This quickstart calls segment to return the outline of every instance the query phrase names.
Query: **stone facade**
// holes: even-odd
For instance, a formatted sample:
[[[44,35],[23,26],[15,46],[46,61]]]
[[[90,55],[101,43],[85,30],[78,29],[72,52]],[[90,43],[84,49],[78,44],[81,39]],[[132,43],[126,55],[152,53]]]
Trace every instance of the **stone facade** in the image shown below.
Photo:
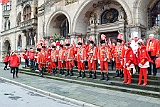
[[[1,58],[9,51],[14,50],[18,51],[22,51],[26,48],[34,47],[36,43],[39,39],[51,36],[57,34],[65,37],[70,38],[76,42],[78,37],[82,37],[86,42],[90,35],[92,35],[98,45],[101,33],[103,33],[109,37],[115,39],[118,33],[124,33],[124,38],[127,42],[132,36],[132,32],[139,31],[139,37],[146,38],[150,33],[154,33],[152,26],[148,27],[149,20],[149,16],[148,9],[152,9],[156,4],[159,0],[143,0],[10,0],[11,2],[7,4],[3,4],[3,8],[7,5],[11,5],[11,9],[8,10],[2,9],[3,13],[2,28],[2,34],[1,39],[2,43],[2,47],[1,49],[2,53]]]

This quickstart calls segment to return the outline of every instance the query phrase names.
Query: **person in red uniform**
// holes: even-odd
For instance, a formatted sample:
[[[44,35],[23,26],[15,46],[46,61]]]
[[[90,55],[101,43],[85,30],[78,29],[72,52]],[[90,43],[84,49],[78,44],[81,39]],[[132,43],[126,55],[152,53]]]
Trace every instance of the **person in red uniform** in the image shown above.
[[[66,38],[65,42],[66,44],[65,45],[66,47],[64,55],[66,66],[66,68],[67,72],[65,76],[69,76],[68,75],[72,76],[73,74],[73,69],[72,71],[73,67],[73,63],[72,62],[74,58],[74,53],[73,48],[70,47],[70,44],[68,40]]]
[[[90,36],[90,40],[88,41],[90,41],[90,45],[88,46],[89,48],[87,54],[88,58],[87,56],[88,64],[89,74],[89,78],[92,78],[92,68],[94,71],[94,75],[93,79],[96,79],[96,73],[97,59],[98,48],[95,46],[93,38]]]
[[[56,64],[58,60],[57,57],[57,53],[58,55],[56,48],[56,43],[54,42],[50,45],[52,46],[51,55],[51,61],[52,69],[52,73],[55,75],[57,73],[56,68],[57,68]]]
[[[123,83],[131,84],[132,81],[131,80],[132,76],[131,69],[133,69],[135,66],[136,59],[132,49],[130,45],[132,43],[129,42],[127,43],[126,43],[122,52],[122,59],[123,57],[122,63],[123,67],[124,77]]]
[[[25,60],[25,68],[26,66],[29,67],[29,52],[26,48],[25,51],[23,55],[23,57]]]
[[[79,73],[78,77],[80,77],[84,78],[85,76],[85,68],[86,54],[86,49],[83,47],[83,43],[81,38],[78,38],[78,42],[77,55],[78,71]]]
[[[39,76],[43,76],[44,71],[45,73],[46,67],[46,46],[44,42],[42,45],[42,46],[41,50],[38,54],[37,58],[38,66],[40,72]]]
[[[46,57],[48,69],[48,73],[50,73],[51,75],[52,71],[51,60],[51,50],[52,50],[50,46],[49,46],[47,50]]]
[[[30,67],[33,71],[35,69],[34,56],[35,56],[33,48],[30,48],[29,55],[30,65]]]
[[[106,46],[106,41],[105,40],[106,38],[104,34],[102,34],[101,37],[101,45],[98,50],[98,56],[97,57],[99,61],[97,62],[100,62],[100,67],[101,75],[101,79],[99,80],[104,80],[104,70],[106,70],[106,80],[108,81],[109,80],[108,73],[109,75],[108,70],[108,62],[110,62],[111,56],[110,50],[108,46]]]
[[[114,57],[116,65],[116,73],[115,77],[120,77],[118,76],[123,77],[123,73],[122,68],[123,68],[121,63],[122,57],[121,59],[121,54],[123,49],[123,45],[121,44],[122,42],[122,36],[124,35],[120,34],[119,33],[117,40],[117,45],[115,46],[114,53]]]
[[[9,54],[7,54],[4,59],[4,61],[3,61],[5,65],[4,70],[10,70],[7,68],[9,61]]]
[[[153,63],[153,62],[150,58],[147,51],[146,52],[146,47],[143,45],[142,40],[141,38],[138,42],[138,48],[139,46],[138,51],[138,64],[140,68],[139,79],[138,84],[139,86],[142,82],[142,76],[144,76],[144,81],[143,86],[146,86],[147,84],[147,69],[150,65],[149,66],[149,62]]]
[[[156,69],[155,61],[157,53],[158,47],[158,41],[155,37],[154,39],[154,34],[150,34],[149,37],[149,38],[146,43],[146,49],[151,59],[154,61],[153,66],[153,76],[156,76],[157,72],[157,67]],[[148,69],[148,75],[152,75],[152,71],[151,73],[152,67],[151,69],[152,65],[151,67],[152,64],[150,62],[150,67]]]
[[[58,62],[59,74],[62,74],[63,76],[64,72],[64,52],[65,52],[63,48],[63,40],[61,40],[60,43],[59,51],[58,56]]]
[[[18,78],[18,68],[20,64],[20,60],[18,56],[14,51],[13,53],[10,57],[9,59],[11,70],[12,68],[13,74],[13,78],[15,78],[15,73],[17,78]]]

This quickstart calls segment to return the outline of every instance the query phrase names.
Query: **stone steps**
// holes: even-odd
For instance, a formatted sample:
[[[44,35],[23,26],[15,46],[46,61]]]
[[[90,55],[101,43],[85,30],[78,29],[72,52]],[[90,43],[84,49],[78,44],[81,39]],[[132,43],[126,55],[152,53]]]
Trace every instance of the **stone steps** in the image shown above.
[[[82,85],[93,86],[93,87],[96,86],[96,87],[109,89],[121,91],[126,92],[137,94],[143,95],[147,96],[156,97],[160,98],[160,81],[158,81],[160,77],[156,77],[148,76],[151,77],[148,80],[148,85],[146,86],[144,86],[140,85],[140,86],[137,85],[138,81],[138,76],[139,75],[135,74],[137,76],[133,76],[132,80],[132,84],[128,85],[122,82],[123,80],[124,79],[119,77],[113,78],[113,77],[115,74],[115,72],[110,72],[109,75],[110,80],[108,81],[104,80],[100,80],[100,73],[101,72],[97,71],[97,79],[87,78],[77,78],[78,72],[79,71],[74,70],[74,76],[67,76],[58,74],[58,73],[54,75],[46,72],[44,73],[44,77],[57,80],[68,82],[82,84]],[[39,75],[39,71],[33,71],[27,68],[24,68],[20,69],[20,72],[23,73],[30,75],[38,76]],[[88,71],[86,71],[86,76],[88,76]],[[153,81],[151,78],[154,78]]]

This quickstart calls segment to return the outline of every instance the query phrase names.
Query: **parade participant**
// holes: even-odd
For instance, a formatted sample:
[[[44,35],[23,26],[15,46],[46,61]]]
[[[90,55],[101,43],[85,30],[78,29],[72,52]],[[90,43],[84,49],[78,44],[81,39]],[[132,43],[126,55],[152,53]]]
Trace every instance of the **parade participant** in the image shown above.
[[[138,35],[138,32],[133,32],[132,34],[134,38],[131,38],[131,42],[130,40],[131,44],[132,45],[130,45],[134,53],[136,59],[135,68],[138,73],[140,72],[140,67],[138,65],[137,50],[138,50],[138,40],[140,39]]]
[[[138,57],[138,64],[140,68],[139,79],[138,85],[140,85],[142,82],[142,76],[144,76],[144,81],[143,86],[146,86],[147,84],[147,69],[149,66],[149,62],[153,63],[153,62],[150,58],[147,51],[146,52],[146,47],[143,45],[142,40],[143,39],[139,39],[138,42],[138,47],[139,47],[137,52],[138,54],[137,53]]]
[[[153,61],[154,62],[153,65],[153,76],[156,76],[157,72],[156,65],[155,66],[155,61],[157,53],[158,47],[158,41],[155,37],[154,39],[154,34],[150,34],[149,36],[149,40],[148,38],[146,45],[146,49],[150,57]],[[151,75],[152,74],[151,70],[152,70],[151,66],[152,68],[151,64],[152,65],[150,62],[150,67],[148,69],[148,75]]]
[[[30,67],[33,71],[35,69],[34,56],[35,56],[33,48],[30,48],[29,55],[30,65]]]
[[[25,60],[25,68],[26,66],[29,67],[29,52],[26,48],[25,51],[23,55],[23,57]]]
[[[101,75],[101,79],[99,80],[104,80],[104,70],[106,70],[106,80],[108,81],[109,80],[108,73],[109,75],[108,70],[108,62],[110,62],[111,56],[111,54],[108,45],[107,47],[105,42],[107,41],[105,41],[106,39],[105,35],[103,33],[101,36],[101,42],[100,40],[101,44],[101,45],[98,50],[98,56],[97,57],[99,61],[97,62],[100,62],[100,67]]]
[[[63,48],[63,40],[61,40],[60,43],[59,51],[58,56],[58,62],[59,74],[62,74],[63,76],[64,72],[64,52],[65,52]]]
[[[136,61],[135,56],[131,47],[130,46],[131,43],[129,42],[127,43],[126,43],[122,52],[122,58],[123,58],[122,62],[124,75],[124,79],[123,83],[131,84],[131,80],[132,76],[131,69],[133,69],[135,66],[134,65]]]
[[[116,65],[116,73],[115,77],[119,77],[120,75],[121,79],[123,77],[123,73],[122,69],[121,60],[122,60],[121,55],[123,49],[123,45],[122,44],[121,45],[122,41],[123,34],[119,34],[117,40],[117,45],[115,46],[114,53],[114,57]]]
[[[9,54],[7,54],[4,59],[4,61],[3,61],[5,65],[4,70],[10,70],[7,68],[9,61]]]
[[[73,48],[70,48],[70,44],[68,40],[66,38],[65,42],[66,44],[65,45],[66,47],[64,55],[65,59],[66,67],[67,72],[65,76],[69,76],[68,75],[72,76],[73,75],[72,66],[73,68],[72,63],[72,62],[74,58]]]
[[[52,50],[50,46],[49,46],[47,50],[46,57],[47,64],[48,72],[49,73],[50,73],[51,75],[52,71],[51,61],[52,63],[51,58],[51,50]]]
[[[83,47],[83,43],[81,38],[78,38],[78,42],[77,55],[78,71],[79,73],[78,77],[80,77],[84,78],[85,76],[85,68],[86,54],[86,49]]]
[[[39,76],[43,76],[44,71],[45,73],[46,65],[46,46],[44,42],[42,45],[42,47],[39,53],[38,52],[38,57],[37,55],[38,59],[37,57],[38,64],[39,68],[38,66],[40,72]]]
[[[93,79],[96,79],[96,73],[97,59],[98,48],[95,46],[93,38],[90,36],[89,40],[90,42],[89,48],[87,54],[88,56],[87,61],[88,59],[88,64],[89,74],[89,78],[92,78],[92,68],[94,71],[94,75]]]
[[[18,56],[14,51],[13,53],[10,57],[9,59],[11,70],[12,68],[13,74],[13,78],[15,78],[15,73],[17,78],[18,78],[18,68],[20,64],[20,60]]]
[[[52,69],[52,73],[55,75],[57,73],[56,68],[57,68],[56,64],[58,60],[57,56],[58,54],[58,53],[56,49],[56,43],[54,42],[50,45],[52,46],[51,55],[51,61]]]

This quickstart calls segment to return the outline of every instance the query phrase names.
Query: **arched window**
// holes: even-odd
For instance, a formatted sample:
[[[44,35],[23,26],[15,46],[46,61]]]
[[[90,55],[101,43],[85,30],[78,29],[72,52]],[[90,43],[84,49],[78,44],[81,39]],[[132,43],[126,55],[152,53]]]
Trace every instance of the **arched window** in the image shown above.
[[[29,5],[25,6],[25,7],[23,11],[23,20],[25,21],[30,19],[31,17],[31,7],[32,6]]]
[[[19,35],[18,40],[18,46],[22,47],[22,40],[21,35]]]
[[[151,27],[158,25],[158,21],[160,21],[160,0],[159,0],[151,10],[150,13],[150,17],[148,18],[152,21],[150,21],[151,25]]]
[[[119,14],[117,10],[112,8],[111,9],[104,11],[101,17],[101,24],[112,23],[116,22],[118,20],[118,16]]]
[[[20,26],[21,20],[21,13],[20,11],[17,17],[17,26]]]

